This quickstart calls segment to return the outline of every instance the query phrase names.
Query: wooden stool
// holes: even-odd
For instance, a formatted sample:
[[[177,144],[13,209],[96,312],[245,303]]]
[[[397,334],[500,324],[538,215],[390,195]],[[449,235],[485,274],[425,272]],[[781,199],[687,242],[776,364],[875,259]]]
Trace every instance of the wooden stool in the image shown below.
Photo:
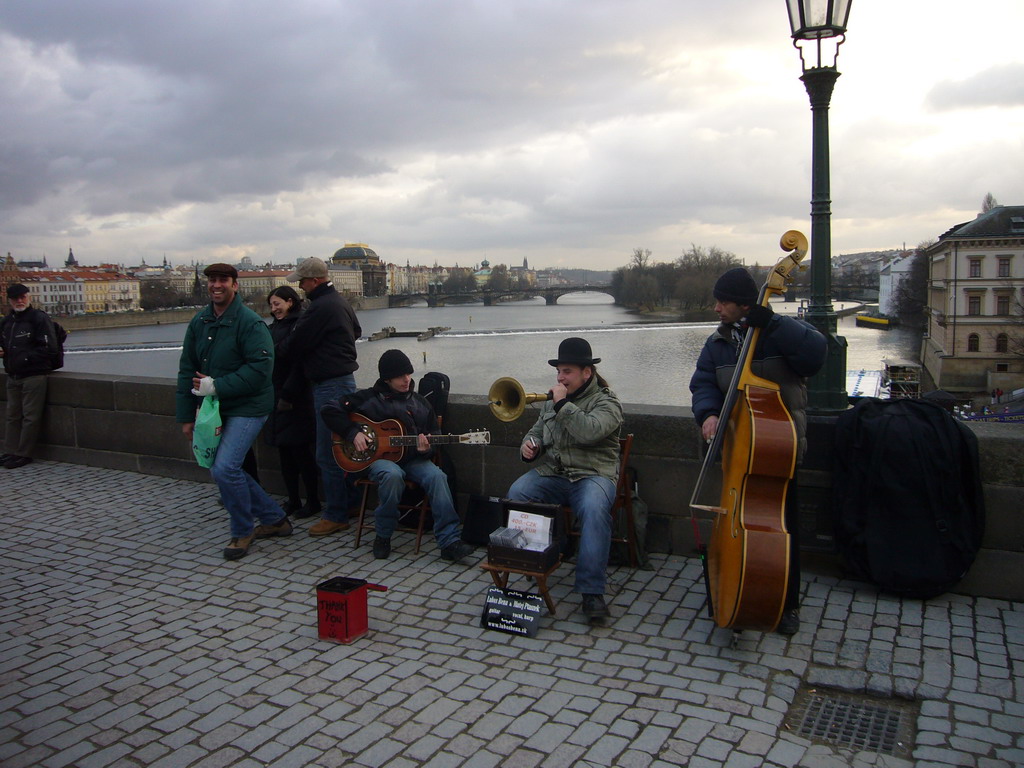
[[[489,572],[496,586],[503,589],[507,587],[508,580],[511,574],[523,575],[533,578],[536,582],[540,593],[552,617],[556,616],[556,605],[550,594],[547,579],[561,564],[560,556],[546,571],[525,570],[505,565],[494,565],[490,563],[482,563],[479,568]]]

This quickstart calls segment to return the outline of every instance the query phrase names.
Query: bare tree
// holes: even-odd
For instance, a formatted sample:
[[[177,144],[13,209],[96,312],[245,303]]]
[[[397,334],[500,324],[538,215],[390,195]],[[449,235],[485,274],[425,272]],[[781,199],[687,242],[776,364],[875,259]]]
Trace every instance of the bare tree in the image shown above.
[[[1024,305],[1018,295],[1017,299],[1015,297],[1013,310],[1014,314],[1007,330],[1007,351],[1015,356],[1024,358]]]
[[[651,264],[651,250],[634,248],[630,263],[616,271],[612,278],[611,287],[617,304],[651,310],[676,304],[680,310],[709,309],[714,303],[712,293],[714,284],[720,274],[741,264],[736,256],[715,246],[708,248],[692,246],[672,263]]]
[[[649,249],[635,248],[631,259],[629,267],[633,269],[645,270],[649,265],[652,253]]]
[[[925,318],[925,308],[928,300],[927,287],[929,267],[928,258],[920,247],[912,258],[910,271],[899,281],[893,292],[893,301],[894,311],[903,323],[916,327],[923,327]]]
[[[691,243],[691,248],[681,254],[675,263],[684,271],[693,271],[701,274],[718,276],[729,269],[743,265],[735,254],[721,249],[716,246],[712,246],[708,249]]]
[[[488,282],[488,289],[494,291],[500,291],[509,290],[511,283],[507,265],[500,264],[492,267]]]
[[[675,294],[682,310],[709,309],[714,304],[713,293],[714,284],[722,273],[734,267],[741,266],[739,259],[732,253],[711,245],[709,249],[691,244],[690,249],[682,253],[675,263],[677,275],[675,286]]]
[[[658,281],[652,274],[645,274],[639,280],[637,286],[637,299],[642,308],[652,311],[658,307],[658,301],[660,294],[660,289]]]
[[[457,269],[453,268],[450,272],[448,277],[444,282],[442,286],[443,290],[448,293],[467,293],[477,291],[477,284],[471,269],[463,268]]]
[[[990,191],[985,196],[982,203],[981,212],[986,213],[999,205],[998,201],[994,197]]]

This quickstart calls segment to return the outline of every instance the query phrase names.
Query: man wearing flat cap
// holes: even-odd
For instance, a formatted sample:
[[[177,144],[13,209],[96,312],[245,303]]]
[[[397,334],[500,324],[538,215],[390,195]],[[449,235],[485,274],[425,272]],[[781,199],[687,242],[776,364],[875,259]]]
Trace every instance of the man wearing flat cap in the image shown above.
[[[242,467],[243,460],[274,406],[272,375],[274,355],[273,341],[266,323],[254,312],[245,306],[238,292],[237,270],[233,265],[218,263],[205,268],[211,303],[194,317],[187,327],[180,358],[176,394],[176,417],[186,437],[192,438],[198,409],[203,397],[213,395],[218,399],[222,424],[220,441],[210,470],[229,516],[230,542],[223,552],[224,559],[236,560],[246,556],[255,538],[291,535],[292,526],[283,510]]]
[[[323,407],[321,417],[330,430],[350,442],[357,453],[366,451],[370,440],[349,417],[356,412],[375,422],[394,420],[401,423],[404,435],[417,436],[416,449],[407,449],[398,462],[379,458],[367,468],[367,477],[378,484],[378,505],[374,513],[375,537],[372,554],[378,559],[386,559],[391,553],[391,539],[399,520],[398,506],[407,479],[419,484],[429,499],[433,520],[433,531],[443,560],[458,562],[473,553],[474,548],[461,540],[461,528],[446,475],[431,459],[433,451],[427,437],[438,432],[437,420],[431,404],[415,390],[411,360],[399,349],[385,351],[378,362],[379,378],[373,387],[349,394]]]
[[[718,430],[721,412],[744,338],[749,328],[763,328],[752,358],[752,373],[779,384],[783,401],[792,418],[798,441],[798,465],[806,450],[806,378],[815,374],[825,362],[826,339],[809,324],[794,317],[775,314],[770,306],[763,306],[758,302],[759,290],[746,268],[738,267],[727,271],[717,281],[713,290],[715,300],[714,311],[719,315],[720,325],[706,340],[690,382],[693,414],[705,440],[710,441]],[[790,537],[790,558],[789,579],[782,617],[777,629],[782,634],[793,635],[799,628],[799,592],[800,588],[799,531],[797,508],[797,483],[791,482],[786,500],[785,523]]]
[[[556,380],[536,422],[521,443],[521,459],[536,466],[515,481],[507,493],[510,500],[571,505],[580,532],[579,547],[576,559],[575,591],[582,593],[581,610],[590,621],[600,621],[610,615],[604,600],[607,565],[611,540],[611,509],[615,494],[619,462],[619,432],[624,419],[618,399],[595,368],[600,359],[593,356],[590,344],[584,338],[566,338],[559,344],[557,357],[547,362],[556,369]]]
[[[354,372],[359,368],[356,359],[356,341],[361,335],[361,328],[352,306],[335,288],[329,277],[326,263],[317,257],[304,259],[286,280],[297,283],[309,300],[309,305],[295,323],[292,331],[280,346],[280,353],[300,362],[303,372],[312,385],[316,425],[316,460],[321,473],[326,501],[323,518],[308,529],[310,535],[319,536],[332,534],[348,528],[348,487],[345,475],[333,458],[330,430],[318,415],[327,403],[339,400],[356,390]]]
[[[7,295],[11,310],[0,322],[0,353],[7,376],[6,451],[0,459],[0,466],[9,469],[19,468],[33,462],[32,455],[40,433],[47,392],[47,375],[59,366],[60,342],[54,324],[45,312],[31,306],[29,290],[25,285],[16,283],[7,287]]]

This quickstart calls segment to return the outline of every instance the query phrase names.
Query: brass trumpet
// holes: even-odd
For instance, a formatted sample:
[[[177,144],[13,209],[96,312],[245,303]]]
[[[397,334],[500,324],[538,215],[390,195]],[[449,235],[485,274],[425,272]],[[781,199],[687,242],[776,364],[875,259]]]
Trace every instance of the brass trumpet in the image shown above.
[[[489,405],[492,413],[498,420],[506,422],[514,421],[522,415],[527,404],[552,399],[551,391],[543,394],[535,393],[526,393],[518,381],[510,377],[504,377],[496,380],[491,386],[488,393]]]

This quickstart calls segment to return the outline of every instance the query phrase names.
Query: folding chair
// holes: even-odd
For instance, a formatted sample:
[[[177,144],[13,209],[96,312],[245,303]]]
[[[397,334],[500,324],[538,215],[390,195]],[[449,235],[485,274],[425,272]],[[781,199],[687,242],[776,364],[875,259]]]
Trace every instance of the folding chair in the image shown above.
[[[416,532],[415,554],[419,554],[426,521],[432,516],[429,498],[420,485],[411,480],[405,480],[406,492],[398,503],[399,530]],[[367,506],[371,488],[375,489],[378,483],[364,477],[356,480],[355,485],[362,488],[362,495],[356,527],[354,545],[357,549],[360,545],[363,530],[375,530],[374,521],[366,522]],[[417,523],[415,527],[401,524],[403,513],[416,512]],[[436,416],[438,427],[442,427],[443,420],[441,416]],[[436,451],[432,460],[437,464],[439,460],[439,455]]]

